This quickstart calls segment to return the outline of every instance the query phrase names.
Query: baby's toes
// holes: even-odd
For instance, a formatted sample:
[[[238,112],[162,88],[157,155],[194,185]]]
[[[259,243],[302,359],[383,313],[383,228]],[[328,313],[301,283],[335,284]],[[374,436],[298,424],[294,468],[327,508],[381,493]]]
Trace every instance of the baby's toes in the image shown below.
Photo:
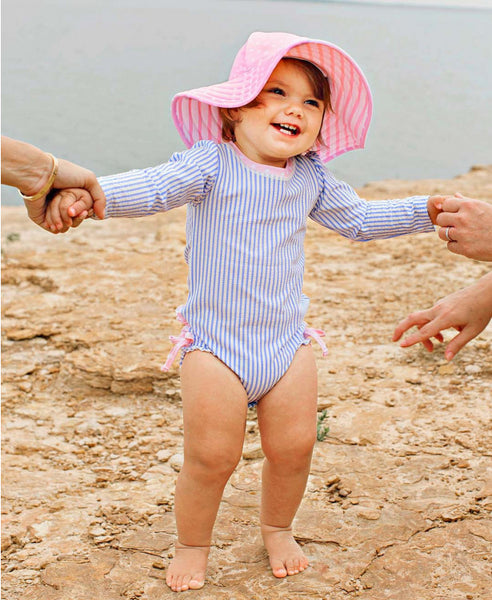
[[[299,562],[297,558],[291,558],[293,559],[288,559],[286,562],[286,568],[289,575],[293,575],[298,573],[300,569],[299,568]]]
[[[272,559],[271,564],[272,571],[275,577],[282,578],[287,576],[287,570],[282,560],[276,559]]]
[[[178,592],[182,591],[182,583],[183,577],[179,575],[173,577],[173,579],[171,589],[176,592]]]
[[[178,591],[186,591],[191,588],[190,587],[189,583],[191,578],[189,575],[185,575],[180,578],[180,585],[178,589]]]
[[[195,575],[190,579],[189,584],[189,589],[195,590],[200,589],[204,586],[204,578],[199,575]]]
[[[170,589],[174,590],[174,576],[170,575],[169,574],[166,578],[166,583]]]

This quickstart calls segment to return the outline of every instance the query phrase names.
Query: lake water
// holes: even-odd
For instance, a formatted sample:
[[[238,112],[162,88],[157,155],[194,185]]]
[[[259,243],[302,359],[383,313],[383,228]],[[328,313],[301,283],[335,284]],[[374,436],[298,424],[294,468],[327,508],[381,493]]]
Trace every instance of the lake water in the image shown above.
[[[172,123],[169,108],[172,96],[179,91],[225,80],[236,52],[252,31],[286,31],[331,41],[346,50],[360,64],[373,90],[374,114],[365,149],[349,153],[329,163],[334,174],[354,185],[385,178],[448,178],[468,170],[471,165],[492,162],[492,11],[487,0],[441,2],[428,0],[386,3],[267,0],[200,0],[175,2],[156,0],[2,0],[2,133],[30,142],[54,154],[81,164],[102,175],[165,162],[172,152],[184,148]],[[18,204],[20,199],[14,190],[2,187],[3,203]]]

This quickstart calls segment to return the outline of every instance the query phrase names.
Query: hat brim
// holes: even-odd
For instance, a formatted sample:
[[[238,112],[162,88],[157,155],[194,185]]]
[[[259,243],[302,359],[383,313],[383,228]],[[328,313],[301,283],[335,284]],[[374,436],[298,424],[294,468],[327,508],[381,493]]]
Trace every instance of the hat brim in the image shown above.
[[[352,58],[337,46],[323,41],[297,37],[296,41],[279,48],[246,70],[239,76],[218,84],[194,89],[177,94],[172,100],[172,114],[173,120],[184,143],[188,147],[203,139],[212,140],[218,143],[222,142],[222,124],[218,108],[235,108],[244,106],[258,96],[279,61],[284,57],[298,58],[313,63],[329,78],[333,111],[325,114],[321,130],[321,139],[316,142],[313,150],[317,151],[322,161],[326,162],[348,151],[364,147],[366,137],[372,114],[372,99],[369,86],[361,70]]]

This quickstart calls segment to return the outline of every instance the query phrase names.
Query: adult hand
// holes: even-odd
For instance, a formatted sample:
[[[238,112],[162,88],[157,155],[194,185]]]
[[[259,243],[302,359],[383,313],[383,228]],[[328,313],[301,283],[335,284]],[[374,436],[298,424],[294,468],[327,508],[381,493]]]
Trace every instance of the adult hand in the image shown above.
[[[30,144],[2,136],[2,183],[16,187],[25,195],[32,196],[36,195],[48,182],[53,169],[53,161],[50,156],[36,147]],[[62,189],[68,187],[82,188],[88,190],[94,201],[94,211],[99,218],[104,218],[105,196],[95,176],[91,171],[60,158],[58,162],[58,171],[52,187]],[[46,221],[47,198],[44,196],[35,200],[25,200],[28,215],[36,224],[49,231]],[[73,219],[72,226],[78,226],[84,219]]]
[[[450,360],[472,339],[485,329],[492,317],[492,271],[470,286],[449,295],[437,302],[432,308],[411,314],[399,323],[394,332],[393,341],[398,341],[405,332],[413,326],[417,326],[419,330],[406,338],[400,343],[400,347],[408,347],[420,342],[431,352],[434,347],[431,338],[435,338],[439,341],[444,341],[441,332],[449,328],[454,328],[459,332],[447,345],[445,351],[445,359]]]
[[[492,261],[492,205],[483,201],[467,198],[458,193],[453,197],[446,197],[442,203],[442,212],[436,217],[436,224],[441,228],[438,233],[441,239],[448,242],[447,247],[451,252],[482,261]]]
[[[62,189],[70,187],[86,189],[91,195],[94,201],[93,209],[95,214],[103,220],[106,199],[94,173],[88,170],[63,159],[59,159],[58,173],[54,181],[54,189]],[[61,229],[54,229],[49,227],[46,222],[46,211],[48,204],[46,196],[34,201],[28,200],[24,201],[29,216],[36,224],[49,231],[58,233]],[[72,221],[72,227],[76,227],[81,224],[84,218],[77,218]]]

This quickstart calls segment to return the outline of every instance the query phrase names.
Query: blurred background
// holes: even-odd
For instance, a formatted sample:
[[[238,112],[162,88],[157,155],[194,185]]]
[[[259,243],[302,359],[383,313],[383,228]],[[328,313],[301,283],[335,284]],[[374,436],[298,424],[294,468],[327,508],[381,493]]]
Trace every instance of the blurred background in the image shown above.
[[[235,54],[252,31],[286,31],[335,43],[351,55],[363,70],[373,91],[374,113],[365,149],[351,152],[332,161],[329,166],[336,176],[357,187],[369,181],[391,178],[448,178],[467,171],[474,164],[492,163],[492,76],[492,2],[485,0],[345,2],[289,0],[103,0],[2,0],[2,134],[33,143],[54,154],[73,161],[103,175],[165,162],[173,152],[184,148],[170,117],[170,101],[176,92],[226,80]],[[2,203],[19,205],[22,201],[15,190],[2,186]]]

